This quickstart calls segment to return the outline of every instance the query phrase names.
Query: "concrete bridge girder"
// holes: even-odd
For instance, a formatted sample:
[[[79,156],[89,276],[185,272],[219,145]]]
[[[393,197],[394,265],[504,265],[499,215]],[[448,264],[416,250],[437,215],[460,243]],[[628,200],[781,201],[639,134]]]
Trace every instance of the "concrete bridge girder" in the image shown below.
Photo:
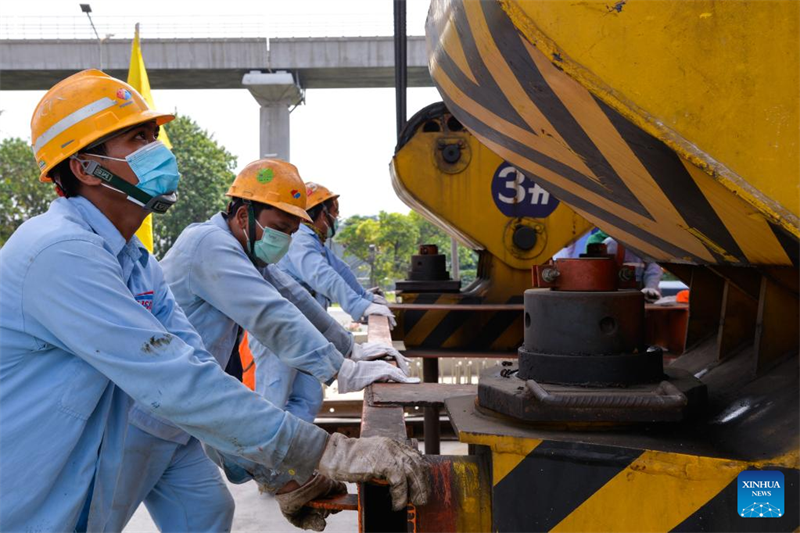
[[[156,89],[240,88],[244,75],[253,70],[268,71],[285,70],[294,74],[295,80],[305,88],[361,88],[394,86],[394,57],[392,37],[295,38],[287,39],[246,38],[232,39],[148,39],[144,37],[142,44],[151,84]],[[62,79],[80,70],[99,66],[99,49],[95,40],[42,40],[0,40],[0,90],[46,90]],[[408,37],[408,79],[410,87],[433,86],[427,66],[425,37]],[[104,63],[109,74],[125,79],[129,65],[131,40],[111,40],[103,45]]]

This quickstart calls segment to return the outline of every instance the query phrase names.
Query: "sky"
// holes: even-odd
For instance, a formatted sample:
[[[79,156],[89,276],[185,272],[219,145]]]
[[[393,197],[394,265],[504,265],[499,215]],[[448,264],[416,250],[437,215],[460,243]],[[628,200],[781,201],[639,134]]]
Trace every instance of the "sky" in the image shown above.
[[[291,159],[306,181],[318,181],[340,194],[340,211],[343,216],[376,214],[381,210],[407,213],[409,209],[397,198],[390,184],[389,167],[396,140],[394,88],[376,89],[310,89],[306,91],[306,104],[296,107],[291,116]],[[390,35],[392,30],[392,0],[291,0],[200,2],[141,0],[133,3],[103,0],[91,0],[92,14],[100,35],[112,32],[119,38],[137,22],[142,22],[142,47],[147,62],[147,32],[162,34],[191,32],[198,37],[213,35],[246,36],[263,31],[279,37]],[[259,131],[259,106],[246,89],[181,90],[155,90],[153,96],[157,108],[188,115],[229,151],[238,157],[238,170],[258,157]],[[27,37],[56,32],[60,38],[90,37],[91,28],[77,1],[60,0],[7,3],[0,7],[0,38],[8,37],[10,31],[21,31]],[[0,138],[15,137],[30,138],[30,116],[45,91],[0,91]],[[428,4],[427,0],[409,0],[407,6],[407,34],[423,35]],[[407,107],[409,117],[426,105],[441,100],[435,88],[409,88]]]

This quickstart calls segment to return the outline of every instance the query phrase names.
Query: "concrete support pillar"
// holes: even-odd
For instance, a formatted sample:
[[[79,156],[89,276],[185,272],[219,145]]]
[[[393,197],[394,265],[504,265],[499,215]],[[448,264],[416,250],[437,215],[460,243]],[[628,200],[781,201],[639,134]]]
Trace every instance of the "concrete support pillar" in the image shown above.
[[[242,83],[251,93],[261,106],[260,113],[260,149],[259,158],[268,157],[275,157],[288,161],[290,160],[290,108],[299,104],[303,101],[304,93],[302,89],[295,81],[291,73],[280,71],[273,73],[263,73],[254,71],[244,75]]]

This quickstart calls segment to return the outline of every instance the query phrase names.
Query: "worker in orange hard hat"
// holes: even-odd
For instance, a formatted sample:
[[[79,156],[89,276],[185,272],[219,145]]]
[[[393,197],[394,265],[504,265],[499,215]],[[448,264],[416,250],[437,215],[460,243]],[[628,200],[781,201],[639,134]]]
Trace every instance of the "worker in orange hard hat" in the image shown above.
[[[369,293],[362,288],[346,264],[323,244],[336,233],[339,196],[326,187],[312,182],[306,182],[306,208],[307,216],[293,236],[289,251],[277,264],[309,292],[320,305],[319,309],[326,311],[331,299],[339,301],[344,309],[357,319],[372,314],[381,314],[395,320],[382,296]],[[281,357],[265,346],[255,336],[248,336],[248,343],[240,349],[255,361],[255,390],[277,406],[284,407],[294,415],[304,420],[313,421],[322,405],[323,395],[318,384],[283,361]],[[355,361],[367,361],[388,356],[394,359],[407,374],[409,370],[407,359],[394,348],[383,344],[367,342],[353,347],[350,358]],[[346,387],[339,392],[347,392]]]
[[[297,456],[308,462],[314,444],[295,455],[276,449],[276,441],[315,441],[319,458],[328,436],[319,429],[287,415],[227,377],[217,365],[200,364],[212,358],[174,300],[159,265],[133,235],[149,212],[165,212],[175,201],[179,175],[175,158],[157,139],[159,127],[173,119],[173,115],[152,110],[131,86],[94,69],[68,77],[46,92],[31,119],[31,139],[42,182],[54,181],[63,197],[55,200],[46,213],[23,223],[0,250],[0,382],[0,449],[0,531],[44,530],[61,531],[102,530],[107,521],[121,463],[128,418],[130,396],[223,451],[242,454],[267,466],[295,465]],[[205,457],[196,439],[183,448],[185,458]],[[218,472],[209,472],[209,481],[225,488]],[[38,465],[34,476],[29,469],[32,457]],[[251,421],[263,420],[257,429]]]
[[[133,235],[149,212],[163,212],[174,202],[179,176],[175,159],[157,140],[158,128],[174,116],[151,110],[131,86],[96,70],[87,70],[63,80],[44,95],[31,120],[31,138],[42,181],[54,181],[64,197],[54,200],[46,213],[23,223],[0,249],[0,451],[0,531],[93,531],[107,528],[115,493],[134,489],[117,485],[127,439],[131,397],[150,412],[157,412],[164,432],[174,424],[191,432],[172,441],[183,465],[201,473],[201,482],[191,487],[172,486],[171,498],[189,497],[195,504],[188,514],[172,513],[182,530],[200,530],[199,520],[230,520],[234,505],[216,467],[205,456],[198,438],[223,453],[238,454],[261,466],[293,471],[300,480],[313,475],[315,469],[331,477],[348,479],[348,470],[340,467],[357,455],[373,456],[370,472],[380,478],[406,475],[399,461],[388,460],[394,450],[407,465],[422,464],[404,449],[391,450],[336,437],[277,408],[226,375],[206,349],[165,282],[162,268]],[[411,490],[411,500],[425,499],[425,484]]]
[[[360,350],[351,336],[310,297],[307,292],[276,266],[301,222],[310,220],[306,212],[306,188],[294,164],[274,159],[262,159],[248,164],[235,179],[227,194],[231,199],[225,212],[214,215],[210,220],[186,227],[162,261],[164,276],[177,301],[219,365],[226,368],[241,327],[290,367],[300,372],[308,386],[321,392],[321,384],[338,380],[340,389],[358,390],[377,380],[413,382],[402,370],[382,361],[357,361],[346,358]],[[328,442],[340,449],[361,450],[362,459],[349,455],[347,463],[336,460],[332,470],[319,460],[318,452],[326,446],[312,435],[293,439],[277,438],[273,446],[277,454],[304,455],[305,463],[291,462],[291,468],[269,469],[241,454],[211,445],[205,450],[233,482],[240,483],[253,478],[264,489],[274,493],[284,515],[298,527],[322,530],[328,511],[303,507],[308,501],[343,491],[345,486],[331,478],[351,481],[368,478],[363,474],[390,471],[404,480],[422,474],[422,462],[413,451],[393,442],[389,453],[384,440],[348,439],[335,433]],[[161,530],[187,531],[186,526],[175,526],[175,517],[206,512],[203,502],[188,494],[184,500],[166,499],[162,494],[173,493],[177,485],[201,492],[204,473],[210,462],[188,465],[181,456],[182,444],[190,436],[162,419],[142,401],[133,407],[119,486],[136,488],[118,492],[113,505],[115,512],[107,527],[112,530],[121,530],[142,500]],[[422,501],[426,486],[411,481],[411,500]],[[188,531],[210,530],[193,523]],[[262,424],[261,418],[253,417],[250,423]],[[398,458],[380,457],[387,453]]]
[[[371,292],[364,289],[353,274],[348,265],[333,253],[325,244],[334,237],[338,228],[339,196],[326,187],[309,181],[307,185],[308,202],[306,207],[310,220],[304,222],[297,234],[293,238],[289,251],[279,264],[285,270],[308,290],[325,309],[333,302],[338,302],[347,313],[355,320],[374,314],[388,316],[392,328],[395,324],[395,318],[382,294],[376,289]]]

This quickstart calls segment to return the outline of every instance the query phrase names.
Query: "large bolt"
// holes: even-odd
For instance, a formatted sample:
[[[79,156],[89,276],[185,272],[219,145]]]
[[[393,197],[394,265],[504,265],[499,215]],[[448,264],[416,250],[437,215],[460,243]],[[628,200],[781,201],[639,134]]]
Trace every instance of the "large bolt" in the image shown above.
[[[519,225],[514,231],[512,239],[514,245],[522,250],[528,251],[535,247],[537,240],[537,234],[535,229],[531,227],[523,225]]]
[[[623,266],[619,271],[619,279],[624,282],[628,282],[634,279],[635,275],[635,271],[629,267]]]
[[[554,283],[559,276],[560,276],[560,272],[555,268],[544,268],[541,274],[542,279],[547,283]]]
[[[461,154],[461,150],[458,144],[450,144],[443,148],[442,152],[442,156],[445,162],[449,164],[454,164],[460,160]]]

